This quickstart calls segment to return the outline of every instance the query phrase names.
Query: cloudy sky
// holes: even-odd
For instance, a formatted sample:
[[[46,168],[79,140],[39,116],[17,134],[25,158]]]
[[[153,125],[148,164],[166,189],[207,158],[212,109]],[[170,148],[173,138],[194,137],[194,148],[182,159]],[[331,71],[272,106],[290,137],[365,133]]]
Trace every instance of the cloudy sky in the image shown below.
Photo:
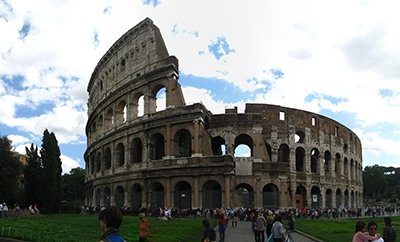
[[[22,1],[0,0],[0,135],[10,138],[17,151],[25,153],[24,147],[33,143],[40,146],[44,128],[55,133],[61,149],[64,173],[77,166],[84,167],[83,153],[86,147],[85,125],[87,118],[87,84],[94,68],[102,56],[121,35],[148,16],[160,29],[170,54],[177,56],[180,62],[180,80],[187,103],[202,102],[214,113],[223,113],[225,107],[238,106],[240,112],[244,111],[244,102],[269,103],[316,112],[336,120],[350,128],[360,137],[363,147],[363,166],[376,164],[400,167],[400,18],[398,1],[334,1],[236,0],[232,1],[200,0],[196,1],[154,0],[124,0],[114,1],[92,0],[50,0]]]

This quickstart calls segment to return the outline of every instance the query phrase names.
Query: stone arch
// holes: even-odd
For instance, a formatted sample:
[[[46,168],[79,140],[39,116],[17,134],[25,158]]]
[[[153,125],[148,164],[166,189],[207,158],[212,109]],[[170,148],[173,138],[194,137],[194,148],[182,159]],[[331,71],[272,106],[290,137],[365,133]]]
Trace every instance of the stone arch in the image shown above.
[[[105,208],[106,207],[110,207],[111,205],[111,191],[109,187],[105,187],[104,190],[104,194],[103,199]]]
[[[95,160],[96,168],[96,172],[100,172],[101,170],[101,152],[97,152]]]
[[[301,209],[305,207],[307,207],[307,191],[305,187],[301,185],[296,188],[295,198],[296,202],[296,207],[297,209]]]
[[[262,194],[263,192],[263,208],[267,208],[271,209],[274,208],[279,208],[279,190],[277,186],[275,184],[269,183],[264,186],[263,189]]]
[[[328,150],[327,149],[324,153],[324,169],[325,173],[326,173],[330,171],[330,165],[332,158],[331,152]]]
[[[123,187],[121,186],[117,186],[116,190],[115,191],[115,205],[120,208],[124,207],[125,196]]]
[[[205,183],[204,184],[202,189],[203,191],[203,207],[206,208],[220,208],[222,205],[222,191],[221,186],[217,181],[213,180],[210,180]]]
[[[174,142],[175,140],[176,153],[176,157],[191,157],[192,151],[192,137],[190,132],[186,129],[180,129],[175,135]]]
[[[225,139],[220,136],[216,136],[218,137],[213,137],[211,141],[211,144],[213,155],[225,155],[226,153],[226,143]]]
[[[336,193],[336,207],[337,209],[342,207],[342,200],[343,196],[341,190],[342,189],[337,188]]]
[[[176,208],[183,209],[189,209],[191,208],[192,200],[192,190],[191,186],[188,182],[184,181],[178,181],[180,182],[176,183],[174,190],[174,203]]]
[[[104,152],[104,163],[105,169],[110,169],[112,165],[111,166],[112,157],[112,153],[110,148],[108,147],[107,147]]]
[[[353,189],[350,194],[350,207],[355,207],[355,195]]]
[[[247,146],[250,151],[250,157],[253,157],[254,151],[254,144],[253,140],[249,135],[245,134],[239,134],[235,139],[234,147],[235,153],[235,158],[236,156],[236,149],[239,145],[243,145]]]
[[[143,92],[139,92],[137,93],[132,98],[132,105],[130,106],[132,117],[133,118],[137,118],[143,116],[144,114],[145,107],[144,106],[144,96]]]
[[[310,168],[312,173],[317,173],[318,171],[319,163],[318,165],[319,154],[320,154],[318,149],[317,148],[313,148],[311,151],[310,155],[311,157],[311,161],[310,166],[311,166]]]
[[[254,207],[254,190],[252,186],[246,183],[239,183],[235,188],[235,192],[236,190],[235,196],[238,200],[240,202],[240,206],[243,207],[250,208]]]
[[[131,206],[134,211],[139,211],[139,210],[142,206],[143,189],[142,188],[140,184],[136,183],[134,184],[133,184],[131,192]]]
[[[106,113],[104,120],[105,128],[108,130],[112,128],[114,124],[114,112],[112,108],[109,108]]]
[[[349,191],[346,189],[344,193],[344,206],[345,208],[349,208]]]
[[[325,196],[326,199],[325,200],[326,202],[325,207],[330,208],[332,208],[332,189],[326,189]]]
[[[305,133],[302,131],[300,130],[296,132],[295,137],[295,143],[304,143],[305,137]]]
[[[353,181],[354,179],[354,161],[351,157],[350,162],[350,180]]]
[[[159,182],[154,182],[151,187],[150,198],[151,203],[151,207],[156,208],[163,208],[164,206],[164,191],[165,193],[164,186]]]
[[[341,171],[340,166],[341,157],[339,153],[336,153],[335,158],[335,172],[336,172],[340,174]]]
[[[97,131],[101,134],[103,131],[103,124],[104,120],[103,119],[103,115],[99,115],[98,119],[97,120]]]
[[[134,138],[131,143],[131,162],[133,163],[142,162],[143,160],[143,147],[142,140],[139,138]]]
[[[116,149],[116,164],[119,166],[123,166],[125,163],[125,148],[123,144],[124,143],[118,143]]]
[[[317,186],[313,186],[311,190],[311,202],[312,208],[320,208],[321,206],[320,207],[321,199],[321,192],[319,187]]]
[[[348,179],[348,173],[349,167],[347,166],[349,166],[347,157],[344,157],[344,164],[343,169],[344,167],[344,172],[343,172],[346,179]]]
[[[290,158],[290,150],[288,145],[286,144],[281,144],[278,150],[278,162],[289,162]]]
[[[121,100],[117,105],[115,113],[115,123],[119,125],[125,123],[127,120],[127,104],[125,100]]]
[[[166,109],[166,98],[167,88],[163,85],[159,84],[161,85],[157,85],[153,90],[152,93],[155,99],[155,109],[154,109],[156,112],[161,111]]]
[[[98,208],[100,208],[101,204],[101,200],[100,202],[101,197],[101,193],[100,188],[97,188],[95,194],[95,206]]]
[[[165,155],[165,144],[164,137],[162,134],[158,133],[151,135],[150,146],[150,158],[153,160],[157,160],[162,159]]]
[[[95,157],[92,153],[90,156],[90,173],[93,174],[95,170]]]
[[[296,150],[296,171],[304,171],[304,165],[305,153],[305,149],[302,147],[297,147]]]

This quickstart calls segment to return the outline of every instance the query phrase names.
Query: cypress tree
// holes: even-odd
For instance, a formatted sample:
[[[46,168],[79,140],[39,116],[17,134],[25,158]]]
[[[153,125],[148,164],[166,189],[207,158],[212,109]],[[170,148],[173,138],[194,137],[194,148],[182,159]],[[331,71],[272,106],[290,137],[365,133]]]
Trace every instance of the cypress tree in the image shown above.
[[[37,204],[41,206],[43,202],[46,198],[42,191],[44,185],[43,176],[43,168],[41,158],[38,153],[38,147],[31,144],[30,150],[29,148],[25,147],[27,159],[27,164],[24,168],[24,176],[25,198],[25,202],[27,206]]]
[[[53,132],[49,133],[50,132],[46,129],[43,135],[42,146],[40,152],[42,160],[43,168],[43,176],[44,180],[43,193],[46,198],[43,202],[43,208],[45,211],[50,213],[55,212],[60,208],[61,198],[61,176],[62,170],[61,166],[60,151],[57,140]]]

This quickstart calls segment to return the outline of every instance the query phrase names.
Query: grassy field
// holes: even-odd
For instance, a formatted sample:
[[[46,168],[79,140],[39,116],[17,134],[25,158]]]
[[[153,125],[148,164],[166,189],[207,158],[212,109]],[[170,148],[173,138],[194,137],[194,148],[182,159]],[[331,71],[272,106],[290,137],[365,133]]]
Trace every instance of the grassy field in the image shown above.
[[[322,219],[314,220],[304,219],[296,220],[296,228],[321,240],[327,242],[351,241],[355,230],[355,225],[358,220],[360,220],[367,224],[371,221],[375,221],[378,225],[378,233],[382,234],[384,226],[383,217],[371,218],[373,217],[364,217],[366,218],[354,219],[332,219],[328,220]],[[400,217],[392,217],[393,224],[397,229],[398,232],[400,228]]]
[[[99,241],[101,234],[97,217],[90,215],[54,214],[56,215],[48,215],[11,217],[4,219],[0,219],[0,236],[5,237],[9,237],[33,242],[37,241],[44,242],[75,242],[73,241],[88,242]],[[173,219],[169,221],[163,221],[156,218],[149,217],[148,220],[150,223],[150,238],[152,242],[198,242],[201,234],[202,228],[201,219]],[[128,216],[124,216],[123,224],[121,225],[120,232],[127,241],[132,242],[138,241],[139,231],[139,221],[138,217]]]
[[[15,238],[27,241],[54,242],[70,242],[79,241],[81,242],[98,241],[101,235],[97,217],[92,215],[80,215],[59,214],[55,215],[24,216],[16,217],[11,217],[4,219],[0,219],[0,236]],[[169,221],[163,221],[156,218],[148,218],[151,225],[150,230],[151,242],[198,242],[202,231],[201,219],[173,219]],[[316,220],[300,219],[295,222],[296,228],[317,238],[325,242],[351,241],[357,219],[340,219],[330,220],[320,219]],[[125,216],[120,231],[124,238],[130,242],[138,242],[138,231],[139,221],[137,217]],[[373,219],[378,223],[378,232],[382,234],[383,228],[383,217]],[[399,232],[400,224],[400,217],[393,217],[394,225]],[[361,220],[367,223],[373,218],[362,218]],[[210,222],[215,224],[215,220]]]

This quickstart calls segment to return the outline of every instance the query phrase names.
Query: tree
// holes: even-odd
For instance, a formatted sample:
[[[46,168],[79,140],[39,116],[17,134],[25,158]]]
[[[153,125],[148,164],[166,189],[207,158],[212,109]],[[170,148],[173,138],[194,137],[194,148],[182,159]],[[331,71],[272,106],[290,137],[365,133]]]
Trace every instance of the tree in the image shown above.
[[[43,168],[41,158],[38,153],[38,147],[31,144],[30,150],[26,147],[27,164],[24,168],[24,177],[25,197],[25,201],[26,205],[42,204],[46,197],[42,193],[42,189],[44,184],[43,175]]]
[[[84,204],[85,190],[84,186],[85,178],[85,170],[78,167],[71,170],[69,174],[64,174],[62,177],[62,198],[64,210],[65,209],[71,210],[79,208]]]
[[[46,198],[43,202],[43,209],[47,212],[55,212],[59,209],[61,201],[61,175],[62,171],[60,155],[60,151],[57,140],[53,132],[49,133],[50,132],[46,129],[43,134],[42,145],[40,152],[42,160],[44,184],[43,189],[43,194]]]
[[[13,152],[12,142],[5,136],[1,136],[0,139],[0,175],[1,173],[0,180],[0,202],[15,203],[16,201],[16,196],[19,184],[20,184],[20,179],[22,164],[17,157]]]
[[[385,167],[379,166],[380,165],[376,165],[372,166],[369,166],[365,167],[363,175],[364,191],[364,195],[367,197],[371,197],[379,199],[383,199],[387,188],[387,180],[385,176]]]

